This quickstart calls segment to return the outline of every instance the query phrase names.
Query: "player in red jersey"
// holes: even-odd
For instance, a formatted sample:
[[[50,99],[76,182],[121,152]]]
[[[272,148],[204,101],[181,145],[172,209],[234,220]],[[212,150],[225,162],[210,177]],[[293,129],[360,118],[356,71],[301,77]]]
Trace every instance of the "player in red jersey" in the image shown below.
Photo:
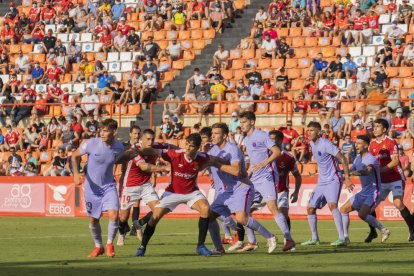
[[[153,155],[139,155],[127,162],[125,175],[123,179],[123,186],[121,198],[121,205],[119,217],[120,222],[119,227],[120,236],[119,234],[117,245],[125,245],[125,236],[128,228],[128,219],[130,214],[130,210],[134,203],[138,203],[142,200],[152,211],[159,200],[158,196],[153,187],[150,181],[152,173],[169,171],[169,168],[165,166],[156,166],[156,162],[159,156]],[[146,149],[150,148],[154,145],[155,135],[154,131],[150,129],[145,129],[141,138],[140,149]],[[167,149],[168,145],[161,147]]]
[[[374,157],[376,157],[380,164],[380,173],[382,185],[381,184],[380,198],[382,202],[392,191],[394,205],[401,213],[401,215],[404,219],[409,229],[410,234],[408,240],[410,241],[414,241],[414,219],[403,202],[405,178],[400,166],[397,145],[394,139],[390,138],[386,134],[389,128],[389,123],[384,119],[378,119],[374,121],[374,135],[375,137],[370,144],[369,151]],[[377,237],[376,231],[370,227],[371,231],[365,242],[370,242]]]
[[[171,183],[167,188],[160,201],[155,207],[152,216],[147,224],[143,234],[142,242],[135,255],[138,257],[144,257],[147,245],[155,230],[155,226],[164,215],[172,211],[180,204],[186,204],[193,209],[199,212],[200,216],[198,224],[199,229],[197,253],[205,256],[209,256],[213,253],[207,249],[204,244],[208,230],[209,218],[209,214],[210,210],[208,201],[198,188],[197,183],[198,172],[210,166],[220,167],[216,160],[206,154],[198,151],[201,144],[201,136],[197,133],[193,133],[188,136],[186,140],[185,149],[165,150],[159,150],[159,153],[163,159],[171,163]]]
[[[302,182],[301,175],[296,165],[296,161],[292,155],[286,151],[282,149],[281,155],[276,159],[278,174],[279,172],[279,180],[277,188],[278,196],[278,206],[281,211],[285,216],[290,230],[291,226],[290,219],[288,215],[289,207],[289,173],[292,173],[295,179],[295,188],[294,192],[290,195],[291,203],[295,203],[298,199],[298,195]],[[277,146],[281,147],[284,139],[284,134],[277,130],[269,132],[269,136],[274,140]]]

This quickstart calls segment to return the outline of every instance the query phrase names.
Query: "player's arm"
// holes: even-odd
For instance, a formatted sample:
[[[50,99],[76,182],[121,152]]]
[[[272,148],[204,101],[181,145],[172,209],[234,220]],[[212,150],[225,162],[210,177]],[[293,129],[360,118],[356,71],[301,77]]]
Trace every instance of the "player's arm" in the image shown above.
[[[365,176],[369,175],[372,171],[373,169],[372,165],[368,165],[370,166],[366,166],[364,169],[360,170],[351,171],[350,174],[354,176]]]
[[[136,164],[142,171],[147,172],[155,173],[160,172],[167,172],[169,171],[169,167],[164,165],[163,166],[159,166],[151,164],[146,162],[142,159],[138,161],[137,160]]]
[[[226,164],[218,163],[218,164],[217,168],[222,171],[227,173],[238,177],[242,177],[246,176],[241,167],[241,162],[234,162],[228,165],[229,164]]]
[[[291,201],[291,203],[295,203],[297,201],[299,192],[302,182],[302,178],[300,172],[297,170],[296,170],[292,172],[293,177],[294,175],[295,181],[295,189],[291,196],[290,195]]]
[[[344,180],[345,188],[346,188],[351,191],[353,190],[353,186],[354,186],[350,179],[350,174],[349,165],[346,157],[339,151],[336,155],[336,157],[341,164],[343,165],[344,176],[345,182]]]
[[[270,148],[270,149],[272,153],[271,154],[267,159],[260,163],[255,165],[252,167],[252,171],[257,171],[263,168],[269,164],[274,161],[281,155],[281,151],[279,147],[275,145]]]
[[[74,181],[75,185],[80,185],[81,183],[79,169],[78,157],[79,158],[85,154],[80,151],[80,149],[78,149],[73,153],[72,154],[71,158],[73,173]]]

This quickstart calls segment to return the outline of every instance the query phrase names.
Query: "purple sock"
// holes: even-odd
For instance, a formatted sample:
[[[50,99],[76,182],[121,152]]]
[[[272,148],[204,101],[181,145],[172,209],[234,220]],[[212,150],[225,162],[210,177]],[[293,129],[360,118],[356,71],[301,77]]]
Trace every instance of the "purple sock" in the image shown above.
[[[313,215],[308,215],[308,221],[312,235],[312,240],[319,240],[317,228],[317,218],[316,214],[311,214]]]
[[[91,234],[95,244],[95,247],[99,247],[101,248],[103,247],[102,242],[102,237],[101,233],[102,233],[101,227],[99,222],[95,222],[97,223],[89,223],[89,226]]]
[[[246,227],[246,232],[248,240],[249,243],[254,244],[256,243],[256,238],[254,230],[250,229],[252,228]]]
[[[348,213],[346,214],[342,214],[342,219],[344,235],[345,238],[348,238],[349,236],[348,232],[349,228],[350,221],[349,220],[349,215]]]
[[[108,224],[108,235],[107,244],[109,244],[113,243],[113,239],[114,240],[119,228],[118,221],[114,222],[113,221],[109,221]]]
[[[249,216],[248,221],[246,227],[250,228],[255,231],[262,235],[264,238],[268,239],[274,236],[271,232],[270,232],[256,220],[250,217]]]
[[[231,238],[232,236],[229,228],[224,220],[222,220],[221,223],[221,227],[223,231],[226,238]]]
[[[337,238],[340,240],[344,240],[344,232],[343,227],[342,218],[341,214],[338,209],[334,209],[332,212],[333,217],[334,219],[335,225],[337,229],[339,237]]]
[[[234,231],[237,231],[237,225],[236,223],[230,215],[229,217],[225,217],[223,220],[224,223],[225,221],[226,226]]]
[[[381,232],[384,228],[384,227],[376,218],[371,215],[368,215],[365,220],[367,223],[373,227],[374,227],[380,230]]]
[[[211,238],[216,249],[220,249],[223,248],[221,240],[220,231],[219,225],[218,224],[216,220],[209,222],[208,226]]]
[[[285,216],[281,213],[278,214],[278,215],[274,217],[275,220],[279,227],[283,233],[284,234],[284,238],[288,240],[292,240],[292,238],[290,232]]]

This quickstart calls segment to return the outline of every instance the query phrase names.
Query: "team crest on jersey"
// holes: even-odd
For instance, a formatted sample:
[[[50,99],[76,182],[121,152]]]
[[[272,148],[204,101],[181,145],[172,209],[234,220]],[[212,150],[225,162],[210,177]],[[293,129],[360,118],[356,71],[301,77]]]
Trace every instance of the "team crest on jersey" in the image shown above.
[[[254,143],[253,141],[252,146],[255,147],[257,146],[255,141]]]
[[[321,156],[323,154],[319,151],[318,150],[318,155]]]
[[[183,167],[183,164],[178,164],[178,166],[179,168]]]

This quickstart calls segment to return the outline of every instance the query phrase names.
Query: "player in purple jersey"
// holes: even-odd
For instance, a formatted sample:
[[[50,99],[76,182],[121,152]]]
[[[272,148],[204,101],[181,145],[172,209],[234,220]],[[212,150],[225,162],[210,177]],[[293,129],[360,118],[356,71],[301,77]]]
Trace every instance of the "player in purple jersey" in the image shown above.
[[[251,182],[247,177],[246,166],[245,166],[243,154],[237,145],[227,142],[229,131],[228,126],[224,123],[215,123],[212,127],[212,141],[214,145],[207,153],[211,156],[216,156],[229,162],[229,165],[220,165],[216,168],[211,168],[214,185],[224,186],[225,190],[219,194],[211,205],[210,225],[210,230],[215,247],[218,252],[223,253],[224,251],[222,247],[217,223],[215,220],[220,214],[226,221],[230,221],[234,223],[231,214],[235,214],[236,221],[240,224],[258,232],[268,240],[268,253],[272,253],[276,247],[276,237],[258,222],[249,216],[250,207],[254,197],[254,187]]]
[[[102,242],[100,220],[103,211],[108,211],[109,215],[107,249],[106,253],[108,257],[115,257],[113,242],[118,229],[118,220],[119,200],[116,186],[116,182],[113,174],[114,164],[122,161],[123,154],[123,147],[122,143],[116,140],[115,136],[117,132],[117,121],[110,119],[106,119],[101,123],[100,138],[92,138],[84,142],[77,151],[72,154],[72,161],[75,184],[80,185],[81,183],[77,159],[83,155],[88,154],[87,170],[85,176],[85,181],[83,186],[85,202],[89,218],[89,227],[95,243],[95,247],[88,257],[96,257],[105,253]]]
[[[317,224],[316,209],[321,209],[327,204],[332,213],[339,236],[338,240],[330,244],[334,246],[346,246],[347,244],[345,240],[341,213],[338,211],[338,202],[343,182],[348,190],[353,190],[353,185],[349,177],[349,168],[347,160],[337,147],[329,140],[321,137],[321,125],[317,122],[310,122],[307,127],[313,156],[317,160],[319,174],[318,178],[318,182],[310,198],[307,211],[308,215],[308,220],[312,234],[312,239],[302,243],[302,245],[316,245],[320,244],[317,229]],[[344,168],[344,179],[343,181],[339,166],[338,161],[341,162]]]
[[[349,244],[348,232],[349,224],[349,217],[348,213],[352,212],[353,210],[357,210],[359,217],[370,225],[380,230],[381,234],[381,242],[385,242],[389,237],[390,231],[381,224],[371,213],[380,202],[381,179],[379,162],[377,160],[368,150],[370,142],[370,137],[366,135],[357,136],[356,148],[358,155],[354,161],[350,169],[350,174],[354,176],[359,176],[362,188],[360,192],[351,197],[341,208],[342,217],[344,228],[345,238]]]
[[[292,238],[290,232],[285,216],[280,211],[277,205],[277,193],[278,175],[276,163],[276,159],[281,155],[281,150],[270,138],[268,134],[255,128],[256,115],[252,112],[248,111],[240,114],[240,126],[242,130],[246,135],[244,142],[245,147],[250,160],[250,167],[248,172],[255,189],[255,195],[254,202],[261,202],[265,203],[284,235],[285,240],[284,251],[291,249],[296,245]],[[241,243],[238,248],[242,248]]]

